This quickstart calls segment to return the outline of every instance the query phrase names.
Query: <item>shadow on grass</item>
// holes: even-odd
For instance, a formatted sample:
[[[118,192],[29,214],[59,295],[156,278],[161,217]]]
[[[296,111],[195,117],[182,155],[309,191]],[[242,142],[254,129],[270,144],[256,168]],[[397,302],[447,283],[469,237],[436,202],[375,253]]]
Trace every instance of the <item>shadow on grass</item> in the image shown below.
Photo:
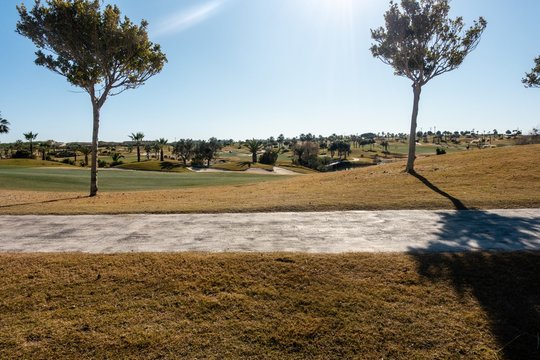
[[[497,356],[507,359],[540,359],[540,253],[532,251],[540,249],[540,218],[536,216],[526,217],[512,217],[484,211],[458,211],[440,214],[440,227],[436,234],[438,239],[423,248],[411,248],[410,253],[416,261],[419,274],[434,282],[450,282],[460,296],[473,295],[484,310],[490,321],[491,329],[499,344]],[[518,247],[532,252],[499,252],[512,250]],[[470,249],[481,250],[477,252],[461,252]]]
[[[419,274],[434,282],[449,281],[460,296],[473,295],[482,307],[489,318],[492,332],[498,341],[499,347],[496,356],[511,360],[531,359],[540,359],[540,252],[540,216],[506,216],[493,212],[469,210],[462,201],[440,189],[419,173],[410,173],[432,190],[451,201],[457,211],[440,213],[439,226],[435,234],[437,239],[422,248],[410,248],[409,252],[416,261]],[[531,250],[531,252],[510,252],[517,249]],[[478,252],[463,252],[476,249]]]
[[[50,200],[31,202],[23,203],[19,203],[7,205],[0,205],[0,208],[12,208],[20,206],[31,205],[35,205],[52,203],[70,200],[76,200],[80,199],[89,198],[89,196],[76,196],[78,197],[73,197],[65,198]]]
[[[458,210],[468,210],[468,208],[464,205],[462,201],[452,196],[439,188],[433,184],[427,179],[413,170],[410,174],[422,182],[422,183],[435,192],[450,200],[453,204],[457,211]]]
[[[180,163],[176,163],[168,161],[162,161],[161,163],[160,161],[160,166],[161,170],[167,171],[171,171],[176,168],[180,168],[185,166],[184,165]]]

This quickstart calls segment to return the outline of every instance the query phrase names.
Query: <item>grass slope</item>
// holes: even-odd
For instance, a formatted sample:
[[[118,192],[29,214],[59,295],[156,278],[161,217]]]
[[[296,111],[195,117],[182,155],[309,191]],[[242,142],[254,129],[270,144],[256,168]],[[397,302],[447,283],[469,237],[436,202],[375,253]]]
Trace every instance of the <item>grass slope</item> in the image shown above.
[[[0,190],[0,213],[22,214],[31,213],[72,214],[150,212],[154,213],[209,212],[290,211],[397,209],[455,209],[457,204],[469,208],[503,208],[540,207],[540,168],[537,164],[540,154],[540,145],[530,145],[451,154],[418,159],[416,169],[421,176],[416,177],[403,172],[404,162],[335,173],[316,174],[256,184],[141,192],[133,193],[103,193],[94,198],[83,197],[82,193],[48,193]],[[181,176],[184,174],[161,174],[172,176]]]
[[[23,167],[27,168],[46,167],[56,167],[75,168],[74,166],[65,164],[60,162],[29,159],[0,159],[0,168],[7,167]]]
[[[537,346],[537,334],[540,329],[540,287],[540,254],[368,255],[215,254],[211,255],[181,254],[162,255],[142,254],[102,256],[74,255],[0,255],[0,358],[135,358],[146,359],[169,358],[332,359],[533,359],[540,356]]]

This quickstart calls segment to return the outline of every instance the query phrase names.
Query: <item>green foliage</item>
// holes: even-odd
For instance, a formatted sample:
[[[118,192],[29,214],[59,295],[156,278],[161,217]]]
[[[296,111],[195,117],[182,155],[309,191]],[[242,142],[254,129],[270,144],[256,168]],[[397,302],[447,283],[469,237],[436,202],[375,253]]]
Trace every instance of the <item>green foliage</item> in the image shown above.
[[[319,147],[318,143],[310,141],[304,141],[295,144],[293,148],[294,156],[293,160],[293,164],[299,165],[311,168],[316,168],[319,151]]]
[[[8,133],[9,131],[9,125],[10,125],[9,121],[1,117],[1,111],[0,113],[0,134],[4,133]]]
[[[390,8],[384,15],[385,26],[370,31],[374,43],[371,48],[372,55],[393,68],[395,75],[406,77],[413,81],[414,100],[409,137],[409,150],[406,171],[413,173],[414,167],[416,144],[416,132],[420,95],[423,86],[435,77],[458,68],[463,62],[466,56],[478,45],[481,36],[487,25],[486,19],[480,17],[473,26],[466,30],[462,18],[450,19],[449,14],[450,9],[449,0],[402,0],[400,5],[391,1]]]
[[[137,162],[140,162],[140,147],[144,138],[144,133],[140,132],[136,132],[138,133],[133,133],[130,135],[128,135],[131,140],[135,142],[135,145],[137,149]],[[146,150],[146,146],[145,145],[145,149],[147,152],[147,157],[149,157],[148,155],[150,151]]]
[[[275,165],[276,162],[279,156],[279,155],[278,151],[274,151],[271,147],[268,147],[263,154],[259,157],[259,161],[261,164],[274,165]]]
[[[522,79],[523,84],[527,87],[529,88],[533,87],[537,88],[540,87],[540,56],[536,58],[535,59],[535,66],[531,71],[531,72],[526,74],[526,77]]]
[[[207,141],[202,141],[198,142],[195,149],[195,153],[194,157],[192,161],[192,166],[199,166],[204,165],[204,161],[206,161],[206,166],[210,167],[210,163],[214,158],[217,152],[221,147],[220,142],[216,138],[212,138]]]
[[[244,144],[245,147],[249,150],[252,155],[252,162],[255,163],[257,162],[257,153],[263,148],[264,144],[261,140],[253,139],[249,140],[246,140]]]
[[[175,145],[172,153],[180,157],[183,161],[184,165],[187,165],[187,162],[191,160],[195,153],[196,146],[195,142],[191,139],[180,139]]]
[[[159,149],[160,153],[160,161],[164,162],[164,147],[168,144],[168,140],[164,138],[161,138],[157,140],[156,143]]]
[[[25,149],[19,149],[21,150],[17,150],[12,156],[12,158],[17,159],[33,159],[34,157],[31,152]]]
[[[99,168],[103,168],[107,167],[108,163],[104,160],[99,159],[98,162],[98,166]]]
[[[446,150],[444,148],[440,148],[440,147],[436,149],[436,154],[438,155],[442,155],[446,154]]]
[[[450,8],[448,0],[401,0],[401,6],[391,2],[390,8],[385,15],[385,26],[371,31],[372,37],[375,42],[371,48],[371,53],[385,63],[393,67],[396,75],[408,78],[421,87],[434,77],[455,69],[461,65],[467,55],[476,47],[487,24],[486,20],[481,17],[465,32],[463,20],[460,16],[453,20],[448,17]]]
[[[124,156],[119,153],[112,153],[111,155],[112,161],[110,165],[112,167],[119,166],[117,165],[122,165],[123,163],[120,159],[124,158]]]
[[[48,0],[44,6],[38,0],[29,12],[24,4],[17,6],[20,17],[16,30],[20,34],[30,39],[39,49],[36,53],[36,64],[47,68],[65,77],[72,85],[86,89],[102,106],[109,95],[114,95],[125,90],[138,87],[151,77],[160,72],[167,58],[161,51],[160,46],[149,41],[147,34],[147,22],[143,20],[139,26],[122,16],[117,6],[107,5],[101,11],[101,1],[79,0]],[[95,85],[103,85],[98,90]]]
[[[30,12],[23,3],[17,7],[20,17],[16,27],[18,33],[30,39],[38,47],[35,63],[63,76],[74,86],[80,87],[90,95],[93,111],[92,160],[91,169],[90,196],[95,196],[98,190],[97,183],[97,156],[100,110],[109,96],[113,96],[142,85],[150,78],[160,72],[167,61],[159,46],[149,41],[147,33],[147,21],[142,21],[140,25],[133,24],[130,19],[122,16],[117,6],[105,5],[102,10],[102,0],[49,0],[44,4],[37,0]]]
[[[335,141],[331,143],[328,149],[331,154],[332,159],[337,151],[338,156],[340,159],[342,158],[346,159],[349,154],[350,154],[351,150],[351,148],[350,143],[346,142],[342,140],[338,140],[340,141]]]

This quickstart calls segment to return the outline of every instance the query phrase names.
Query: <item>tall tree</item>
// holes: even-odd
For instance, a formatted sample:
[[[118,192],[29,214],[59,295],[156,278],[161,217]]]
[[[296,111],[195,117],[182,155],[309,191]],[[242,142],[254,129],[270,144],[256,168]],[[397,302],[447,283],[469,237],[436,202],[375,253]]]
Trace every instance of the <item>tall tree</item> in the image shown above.
[[[252,156],[252,161],[253,163],[257,163],[257,153],[263,148],[264,144],[262,141],[254,139],[250,139],[252,140],[246,140],[244,146],[251,152]]]
[[[370,31],[374,43],[371,48],[372,55],[393,68],[396,75],[406,77],[412,81],[414,98],[409,139],[409,147],[406,171],[410,173],[414,172],[417,121],[421,91],[423,86],[435,77],[458,68],[470,52],[475,49],[487,24],[484,18],[480,17],[473,26],[464,31],[465,26],[462,18],[451,19],[448,17],[450,8],[448,0],[402,0],[400,5],[390,1],[390,9],[384,14],[385,26]]]
[[[183,161],[184,165],[187,166],[187,162],[191,160],[195,153],[196,148],[196,144],[193,140],[189,139],[180,139],[175,145],[173,150],[175,154],[179,156]]]
[[[35,61],[37,65],[45,67],[65,77],[71,85],[80,87],[90,95],[93,113],[92,155],[90,192],[90,196],[94,196],[98,193],[97,176],[98,140],[100,117],[100,112],[108,97],[120,94],[126,90],[136,88],[144,84],[147,80],[161,71],[166,61],[166,57],[161,51],[160,46],[149,41],[147,33],[147,22],[143,20],[139,26],[126,17],[122,17],[118,6],[106,5],[102,8],[100,0],[48,0],[43,4],[37,0],[30,11],[22,4],[16,7],[20,16],[16,31],[31,40],[38,48]]]
[[[160,138],[159,140],[158,138],[157,144],[159,145],[160,151],[160,161],[164,162],[164,147],[168,144],[168,140],[164,138]]]
[[[538,88],[540,87],[540,56],[536,58],[535,59],[535,67],[532,69],[530,73],[526,73],[526,77],[522,79],[522,81],[526,87],[531,88],[531,87]]]
[[[140,132],[136,132],[138,133],[133,133],[130,135],[128,135],[131,140],[135,142],[135,145],[137,149],[137,161],[140,162],[140,147],[144,138],[144,133]]]
[[[38,134],[38,133],[29,132],[27,133],[23,133],[23,135],[27,141],[29,141],[30,150],[30,154],[33,158],[33,141],[37,138]]]
[[[0,134],[4,133],[8,133],[9,131],[9,125],[10,125],[9,121],[1,117],[1,111],[0,113]]]

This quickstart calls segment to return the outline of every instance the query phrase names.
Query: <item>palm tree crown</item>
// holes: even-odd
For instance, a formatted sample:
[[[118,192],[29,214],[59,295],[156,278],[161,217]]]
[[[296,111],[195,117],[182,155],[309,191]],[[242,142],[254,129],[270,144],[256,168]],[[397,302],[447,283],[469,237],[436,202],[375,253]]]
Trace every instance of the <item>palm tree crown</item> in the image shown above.
[[[0,112],[0,134],[3,133],[8,133],[9,131],[9,126],[10,124],[8,120],[2,118]]]
[[[263,146],[264,145],[262,141],[254,139],[250,140],[247,140],[244,145],[252,154],[252,162],[255,163],[257,162],[257,152],[261,150]]]

